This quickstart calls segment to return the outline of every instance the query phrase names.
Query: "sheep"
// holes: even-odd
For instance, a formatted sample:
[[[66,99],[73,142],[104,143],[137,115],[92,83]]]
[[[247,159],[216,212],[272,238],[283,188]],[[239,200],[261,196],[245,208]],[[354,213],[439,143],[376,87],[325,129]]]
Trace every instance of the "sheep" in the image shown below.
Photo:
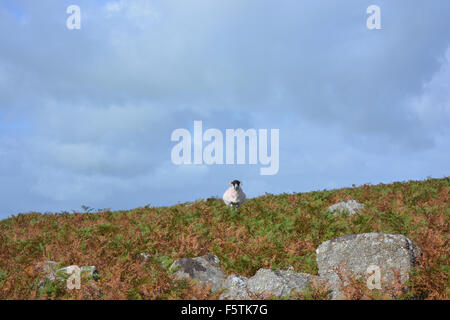
[[[237,209],[245,202],[246,198],[246,196],[241,187],[242,183],[242,182],[238,180],[234,180],[230,182],[231,187],[228,188],[225,192],[223,196],[223,200],[224,202],[227,206],[231,206]]]

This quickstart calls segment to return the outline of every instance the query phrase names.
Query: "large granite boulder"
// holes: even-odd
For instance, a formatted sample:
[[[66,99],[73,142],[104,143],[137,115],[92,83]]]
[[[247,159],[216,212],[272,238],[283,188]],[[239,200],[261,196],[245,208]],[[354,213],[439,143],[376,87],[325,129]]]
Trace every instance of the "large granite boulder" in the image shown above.
[[[194,258],[181,258],[177,260],[168,269],[174,271],[174,276],[179,279],[187,279],[195,281],[205,285],[211,285],[211,290],[214,292],[220,290],[224,281],[225,276],[219,266],[220,261],[216,255],[208,254],[203,256]]]
[[[408,274],[411,268],[417,264],[417,259],[421,254],[421,250],[411,240],[404,236],[399,234],[365,233],[344,236],[327,241],[321,244],[316,251],[320,280],[326,280],[331,286],[331,299],[339,299],[343,296],[340,290],[340,279],[335,269],[340,267],[343,275],[347,274],[352,277],[356,278],[363,277],[365,280],[377,267],[380,272],[381,287],[385,287],[388,284],[392,284],[395,279],[394,273],[394,269],[399,271],[401,283],[405,283],[408,278]],[[344,275],[344,286],[348,283]]]
[[[281,270],[259,269],[253,277],[247,278],[234,275],[228,277],[224,284],[223,288],[225,289],[224,293],[218,298],[223,299],[240,299],[261,298],[272,295],[279,298],[285,297],[295,292],[301,293],[304,292],[313,278],[313,276],[305,273],[298,273],[292,270]]]
[[[347,200],[349,201],[345,201],[337,203],[329,207],[328,210],[332,212],[334,216],[337,216],[342,212],[348,213],[349,217],[359,212],[364,206],[364,205],[360,203],[355,200]]]

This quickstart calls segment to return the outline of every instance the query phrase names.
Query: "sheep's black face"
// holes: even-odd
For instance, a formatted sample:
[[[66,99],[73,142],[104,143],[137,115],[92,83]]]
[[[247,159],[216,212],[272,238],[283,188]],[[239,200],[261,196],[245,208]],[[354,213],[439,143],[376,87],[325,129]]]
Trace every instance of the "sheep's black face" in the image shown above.
[[[240,186],[241,182],[238,180],[234,180],[230,182],[230,183],[236,191],[237,190],[238,190]]]

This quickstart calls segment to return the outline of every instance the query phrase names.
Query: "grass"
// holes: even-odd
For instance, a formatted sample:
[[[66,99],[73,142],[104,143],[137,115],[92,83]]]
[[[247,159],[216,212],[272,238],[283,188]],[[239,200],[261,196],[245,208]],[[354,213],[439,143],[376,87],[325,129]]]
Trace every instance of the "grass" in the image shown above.
[[[175,259],[213,253],[219,257],[223,271],[228,275],[234,273],[252,277],[259,268],[284,269],[292,265],[295,271],[317,274],[315,250],[323,241],[348,234],[370,232],[400,233],[408,237],[422,249],[424,255],[421,267],[412,272],[409,284],[413,293],[423,299],[450,299],[449,272],[449,252],[450,178],[392,183],[294,194],[266,195],[248,200],[238,211],[232,211],[217,199],[157,208],[144,207],[126,211],[94,210],[84,206],[84,212],[53,214],[30,213],[22,214],[0,221],[0,299],[190,299],[213,299],[218,297],[183,280],[174,280],[166,269]],[[56,284],[48,284],[40,291],[34,285],[43,277],[32,268],[38,261],[55,260],[66,265],[95,265],[102,277],[94,284],[82,282],[83,289],[68,291]],[[353,199],[366,204],[361,213],[350,218],[344,214],[335,217],[325,209],[333,203]],[[319,287],[306,294],[305,299],[317,299],[324,298]],[[144,262],[139,255],[144,252],[151,256]]]

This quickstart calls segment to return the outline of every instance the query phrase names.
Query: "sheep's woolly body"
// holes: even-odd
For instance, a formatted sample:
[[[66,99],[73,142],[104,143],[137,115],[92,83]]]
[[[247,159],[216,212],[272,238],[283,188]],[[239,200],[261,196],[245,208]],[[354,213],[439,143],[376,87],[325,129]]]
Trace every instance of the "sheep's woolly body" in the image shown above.
[[[237,208],[241,206],[244,202],[246,198],[246,196],[240,187],[237,191],[232,187],[230,187],[230,188],[226,190],[223,196],[224,203],[228,206],[234,206]]]

